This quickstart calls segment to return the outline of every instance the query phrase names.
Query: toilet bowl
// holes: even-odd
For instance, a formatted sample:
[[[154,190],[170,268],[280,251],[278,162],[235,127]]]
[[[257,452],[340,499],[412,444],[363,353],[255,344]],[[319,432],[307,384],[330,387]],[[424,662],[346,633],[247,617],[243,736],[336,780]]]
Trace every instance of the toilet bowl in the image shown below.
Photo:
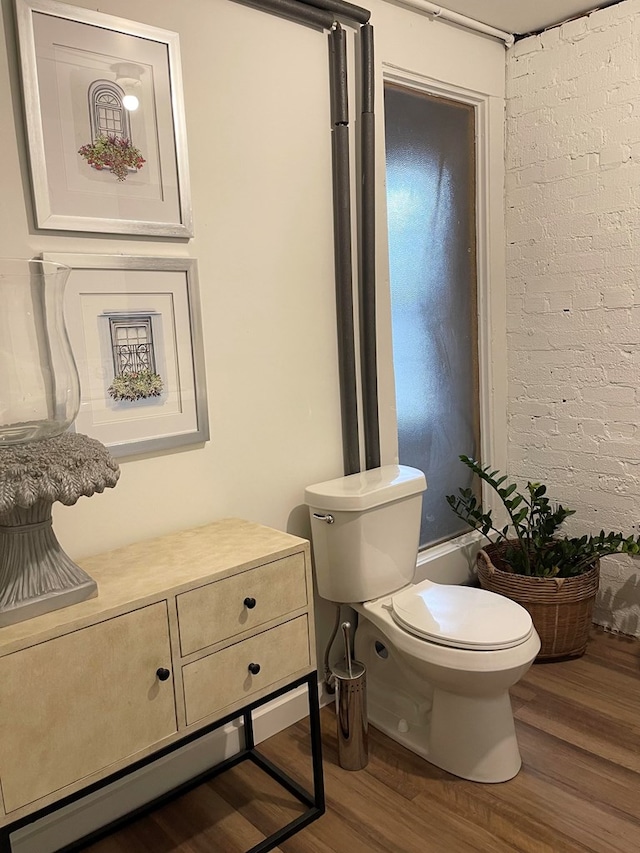
[[[478,588],[434,583],[428,580],[413,584],[418,548],[422,494],[427,485],[423,473],[415,469],[394,464],[307,487],[304,497],[310,511],[315,570],[319,594],[330,601],[349,604],[360,614],[355,639],[355,655],[367,668],[369,722],[429,761],[457,776],[479,782],[502,782],[515,776],[521,765],[508,689],[524,675],[540,649],[540,642],[527,611],[509,599]]]

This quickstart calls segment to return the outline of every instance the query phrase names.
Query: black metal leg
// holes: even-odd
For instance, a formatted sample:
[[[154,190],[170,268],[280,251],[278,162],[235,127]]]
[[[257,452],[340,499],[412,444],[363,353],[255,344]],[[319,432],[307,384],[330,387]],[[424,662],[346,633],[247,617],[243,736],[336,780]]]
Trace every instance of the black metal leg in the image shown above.
[[[324,782],[323,775],[319,700],[316,671],[302,680],[306,683],[309,711],[313,777],[313,795],[309,794],[282,770],[254,750],[250,756],[254,762],[275,779],[286,789],[309,807],[305,812],[261,842],[250,849],[247,853],[266,853],[324,814],[325,810]]]
[[[324,778],[323,774],[321,732],[319,701],[317,681],[315,672],[308,682],[308,695],[310,730],[314,787],[315,806],[324,813],[325,807]]]
[[[255,746],[252,713],[250,709],[245,711],[243,715],[245,749],[252,750]]]

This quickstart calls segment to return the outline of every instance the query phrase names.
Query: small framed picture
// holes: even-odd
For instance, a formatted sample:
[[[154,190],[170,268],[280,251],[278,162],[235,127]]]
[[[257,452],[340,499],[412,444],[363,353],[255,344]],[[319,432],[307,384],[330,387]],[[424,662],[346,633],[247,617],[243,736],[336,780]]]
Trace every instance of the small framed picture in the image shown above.
[[[65,293],[65,315],[67,330],[80,376],[81,404],[75,423],[76,430],[99,440],[117,457],[160,451],[208,441],[209,433],[205,371],[196,264],[195,259],[44,253],[43,258],[72,267]]]
[[[36,221],[38,228],[187,238],[193,235],[179,43],[178,34],[52,0],[15,0],[25,112]]]

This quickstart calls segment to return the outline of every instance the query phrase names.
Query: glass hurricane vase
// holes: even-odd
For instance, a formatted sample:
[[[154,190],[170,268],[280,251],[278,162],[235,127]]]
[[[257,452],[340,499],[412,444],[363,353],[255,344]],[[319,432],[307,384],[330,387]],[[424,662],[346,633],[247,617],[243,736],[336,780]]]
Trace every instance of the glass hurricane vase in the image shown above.
[[[64,432],[74,420],[79,410],[80,398],[79,380],[64,321],[63,300],[65,287],[70,271],[69,267],[48,261],[20,259],[0,259],[0,447],[53,437]]]

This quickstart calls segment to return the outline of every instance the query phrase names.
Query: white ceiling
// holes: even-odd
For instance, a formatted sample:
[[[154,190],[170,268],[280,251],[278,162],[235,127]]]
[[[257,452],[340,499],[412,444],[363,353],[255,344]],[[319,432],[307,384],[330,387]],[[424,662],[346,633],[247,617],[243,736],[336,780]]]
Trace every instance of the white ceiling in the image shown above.
[[[516,34],[525,34],[535,32],[585,14],[595,9],[614,4],[620,0],[559,0],[443,0],[439,2],[435,0],[436,4],[504,31]]]

